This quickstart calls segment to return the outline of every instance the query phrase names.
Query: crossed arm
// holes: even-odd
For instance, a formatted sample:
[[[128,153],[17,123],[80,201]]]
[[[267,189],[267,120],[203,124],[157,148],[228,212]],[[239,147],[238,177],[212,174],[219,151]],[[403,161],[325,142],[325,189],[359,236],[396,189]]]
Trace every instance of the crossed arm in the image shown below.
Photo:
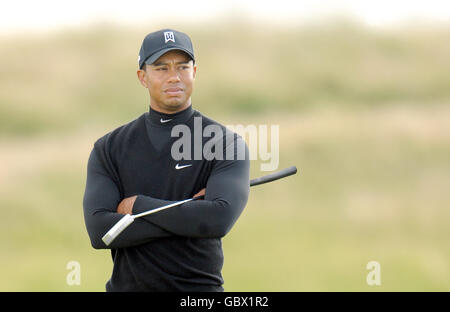
[[[126,213],[136,214],[176,202],[154,198],[140,194],[122,199],[117,186],[104,169],[96,155],[95,150],[91,152],[88,163],[87,178],[83,204],[85,222],[92,246],[97,249],[130,247],[142,244],[158,238],[174,236],[205,238],[222,237],[226,235],[239,217],[247,202],[249,193],[249,160],[247,146],[245,160],[230,160],[218,161],[211,173],[206,186],[206,190],[201,190],[195,195],[201,195],[205,192],[205,199],[192,201],[160,212],[137,219],[107,247],[100,238]]]

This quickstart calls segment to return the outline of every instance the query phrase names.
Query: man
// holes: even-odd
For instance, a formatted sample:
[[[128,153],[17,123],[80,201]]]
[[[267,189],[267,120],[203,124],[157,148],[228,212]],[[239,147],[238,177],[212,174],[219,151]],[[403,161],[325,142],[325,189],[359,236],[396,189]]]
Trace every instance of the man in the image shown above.
[[[221,273],[223,262],[221,238],[226,235],[239,217],[247,202],[249,193],[249,165],[248,148],[243,139],[220,124],[192,108],[191,97],[197,69],[191,39],[185,34],[176,30],[164,29],[147,35],[143,41],[139,55],[139,69],[137,75],[140,82],[148,90],[150,97],[149,111],[132,121],[108,133],[96,141],[88,161],[86,187],[83,202],[85,222],[92,246],[97,249],[110,248],[114,264],[112,275],[106,285],[106,291],[223,291],[223,279]],[[191,157],[173,158],[174,146],[178,139],[172,135],[177,126],[194,132],[188,145],[183,145],[183,156],[189,151],[202,151],[210,138],[203,135],[199,143],[195,130],[205,130],[210,126],[220,127],[224,136],[214,138],[215,146],[214,155],[222,151],[224,157]],[[125,214],[136,214],[192,197],[201,198],[137,219],[107,247],[100,238]],[[239,146],[244,146],[244,157],[238,158]],[[230,158],[224,154],[235,156]]]

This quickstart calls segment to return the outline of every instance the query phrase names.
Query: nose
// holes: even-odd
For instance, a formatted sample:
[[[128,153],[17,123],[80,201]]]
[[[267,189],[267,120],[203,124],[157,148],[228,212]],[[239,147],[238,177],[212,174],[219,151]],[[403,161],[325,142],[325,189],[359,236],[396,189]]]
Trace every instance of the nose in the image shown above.
[[[179,72],[175,69],[171,69],[170,72],[168,82],[175,83],[180,81]]]

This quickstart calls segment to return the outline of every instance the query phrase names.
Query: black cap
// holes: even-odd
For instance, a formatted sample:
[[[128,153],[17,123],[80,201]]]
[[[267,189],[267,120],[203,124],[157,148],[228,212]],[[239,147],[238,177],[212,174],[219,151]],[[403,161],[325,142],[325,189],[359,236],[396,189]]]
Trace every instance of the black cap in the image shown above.
[[[144,64],[152,64],[160,57],[167,52],[173,50],[180,50],[186,53],[195,61],[192,42],[188,35],[184,33],[171,29],[165,29],[150,33],[144,38],[140,49],[138,61],[140,70]]]

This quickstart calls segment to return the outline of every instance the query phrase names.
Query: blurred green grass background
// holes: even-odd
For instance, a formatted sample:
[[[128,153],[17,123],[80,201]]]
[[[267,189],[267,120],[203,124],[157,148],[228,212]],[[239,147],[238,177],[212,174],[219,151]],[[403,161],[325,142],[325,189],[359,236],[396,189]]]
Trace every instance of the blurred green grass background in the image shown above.
[[[241,20],[222,21],[207,26],[188,24],[172,26],[188,33],[193,39],[198,68],[193,101],[194,108],[224,124],[280,125],[280,169],[295,164],[300,171],[297,175],[275,183],[252,188],[248,205],[233,229],[223,240],[225,259],[223,274],[227,291],[450,291],[449,205],[450,197],[450,25],[418,25],[385,30],[369,28],[354,21],[338,19],[292,27],[254,25]],[[148,95],[136,79],[137,53],[146,33],[165,27],[131,28],[107,23],[84,29],[63,29],[58,32],[0,37],[0,205],[2,209],[0,232],[3,250],[0,254],[0,291],[102,291],[113,267],[109,251],[92,249],[84,225],[82,206],[88,155],[96,138],[148,111]],[[373,259],[381,264],[381,286],[368,286],[366,264]],[[81,266],[81,286],[68,286],[66,263],[77,260]],[[266,174],[259,170],[261,161],[252,161],[251,177]]]

